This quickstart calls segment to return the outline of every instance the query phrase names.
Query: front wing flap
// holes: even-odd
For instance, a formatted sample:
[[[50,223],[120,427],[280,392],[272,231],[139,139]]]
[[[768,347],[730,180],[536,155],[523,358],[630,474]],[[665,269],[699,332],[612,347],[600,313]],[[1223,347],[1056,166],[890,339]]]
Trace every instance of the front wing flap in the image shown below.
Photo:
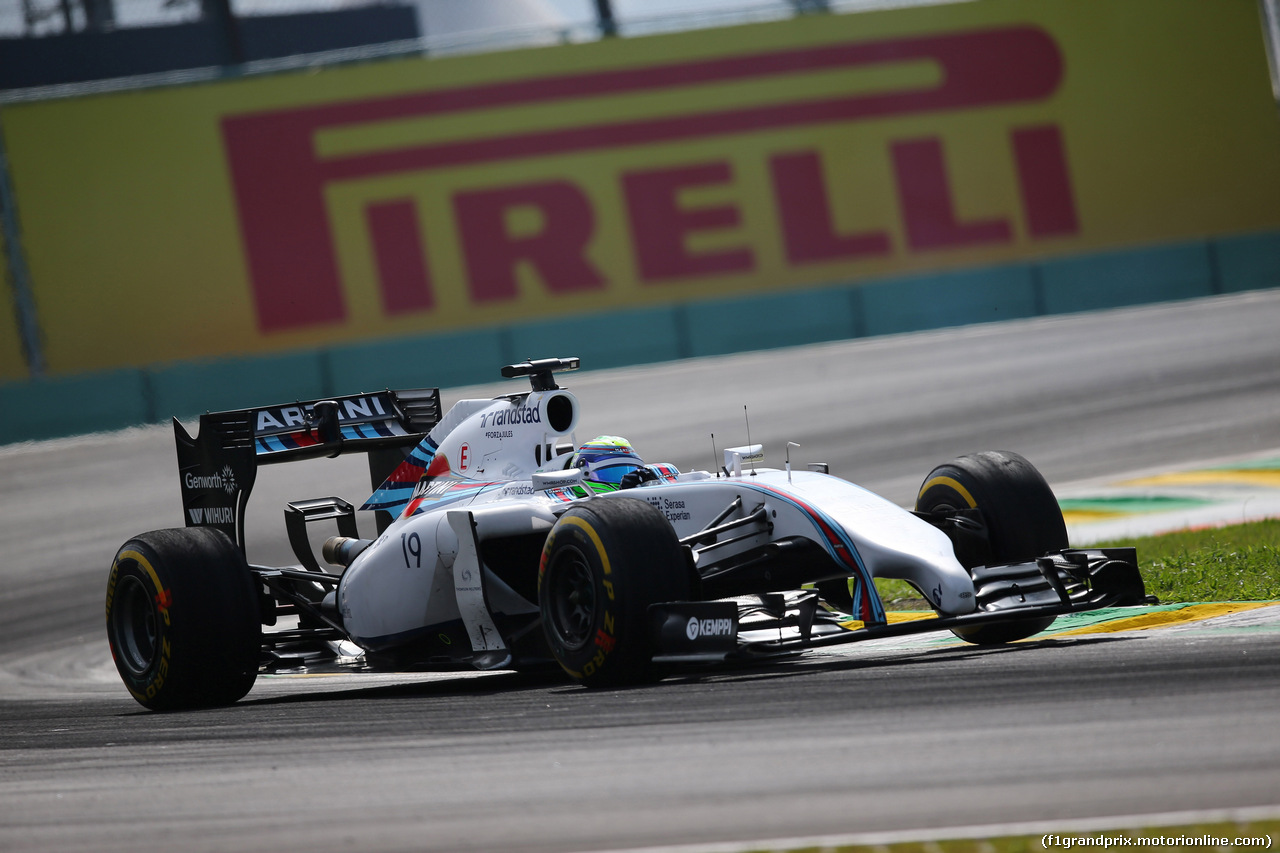
[[[759,657],[857,641],[902,636],[1120,606],[1137,606],[1148,602],[1133,548],[1085,550],[1071,549],[1030,562],[973,569],[978,605],[976,612],[953,616],[932,615],[901,621],[868,624],[823,606],[818,592],[811,590],[761,594],[717,602],[676,602],[653,605],[650,609],[656,661],[669,662]],[[701,630],[704,624],[712,628],[710,634]]]

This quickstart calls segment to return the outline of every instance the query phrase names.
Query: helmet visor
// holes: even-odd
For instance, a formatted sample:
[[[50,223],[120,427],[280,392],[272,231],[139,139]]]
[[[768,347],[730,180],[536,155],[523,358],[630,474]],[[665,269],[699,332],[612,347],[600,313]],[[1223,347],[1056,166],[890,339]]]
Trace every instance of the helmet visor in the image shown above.
[[[587,474],[588,478],[598,482],[614,485],[620,484],[625,475],[642,467],[644,463],[636,456],[617,456],[611,458],[603,459],[590,465]]]

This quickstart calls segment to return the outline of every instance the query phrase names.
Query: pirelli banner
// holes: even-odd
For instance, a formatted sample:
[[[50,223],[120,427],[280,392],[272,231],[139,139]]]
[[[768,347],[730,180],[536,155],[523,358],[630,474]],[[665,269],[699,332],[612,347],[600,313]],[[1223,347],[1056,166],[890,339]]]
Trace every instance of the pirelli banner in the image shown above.
[[[27,378],[28,373],[17,316],[10,303],[5,301],[9,296],[9,291],[5,285],[7,281],[8,260],[7,249],[2,229],[0,229],[0,263],[6,264],[0,271],[0,297],[0,336],[0,382]]]
[[[466,57],[388,61],[217,83],[5,107],[3,121],[47,361],[54,372],[293,348],[397,334],[478,328],[531,319],[991,265],[1280,227],[1280,132],[1254,0],[1128,0],[1084,5],[1068,0],[985,0],[862,14],[808,16],[776,23]]]

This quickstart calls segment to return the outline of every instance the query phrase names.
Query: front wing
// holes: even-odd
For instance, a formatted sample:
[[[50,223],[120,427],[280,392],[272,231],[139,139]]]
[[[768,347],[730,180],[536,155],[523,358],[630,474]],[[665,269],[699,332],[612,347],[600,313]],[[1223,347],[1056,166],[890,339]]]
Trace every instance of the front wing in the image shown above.
[[[752,658],[859,641],[1044,618],[1114,606],[1135,606],[1149,603],[1132,548],[1086,550],[1071,549],[1030,562],[972,569],[979,609],[967,614],[867,623],[826,606],[816,591],[805,590],[787,593],[769,593],[716,602],[675,602],[656,604],[650,608],[652,638],[656,662],[678,662]]]

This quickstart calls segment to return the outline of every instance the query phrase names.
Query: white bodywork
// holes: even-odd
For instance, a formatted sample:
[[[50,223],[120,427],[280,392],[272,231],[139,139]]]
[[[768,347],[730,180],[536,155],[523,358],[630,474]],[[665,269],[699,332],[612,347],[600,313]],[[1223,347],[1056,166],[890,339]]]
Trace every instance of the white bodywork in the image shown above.
[[[854,575],[864,578],[862,614],[883,622],[883,610],[869,578],[903,578],[919,588],[941,614],[958,615],[975,610],[974,588],[967,571],[956,561],[950,540],[943,532],[890,502],[840,478],[810,471],[746,470],[736,477],[689,472],[622,491],[576,497],[586,493],[572,472],[564,472],[564,456],[552,462],[535,478],[538,459],[547,460],[559,440],[570,435],[577,421],[577,402],[569,392],[557,390],[490,400],[458,402],[418,448],[430,471],[443,472],[423,477],[395,522],[346,569],[337,594],[345,628],[356,642],[371,651],[395,646],[444,623],[462,621],[476,651],[504,651],[489,614],[525,614],[537,608],[483,567],[478,544],[492,538],[549,532],[560,514],[577,500],[643,499],[665,514],[680,539],[699,533],[737,500],[742,506],[724,520],[741,519],[763,508],[767,526],[744,527],[745,533],[729,544],[694,554],[700,564],[785,537],[801,535],[820,544]]]

